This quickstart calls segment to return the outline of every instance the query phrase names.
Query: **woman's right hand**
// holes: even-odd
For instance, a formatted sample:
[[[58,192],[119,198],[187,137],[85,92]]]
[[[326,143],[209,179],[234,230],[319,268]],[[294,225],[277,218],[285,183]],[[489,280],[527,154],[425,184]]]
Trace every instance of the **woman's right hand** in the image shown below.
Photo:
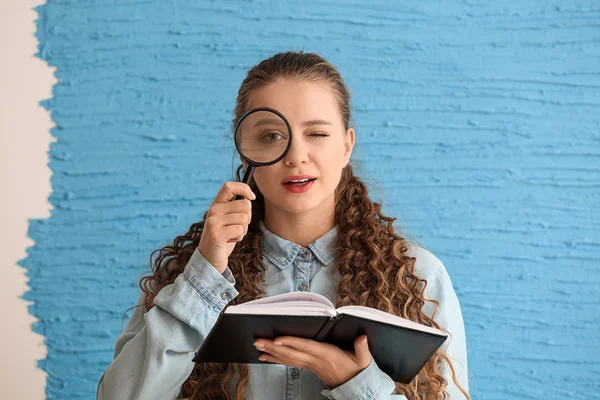
[[[205,221],[198,248],[200,252],[220,273],[224,272],[228,264],[228,259],[237,242],[241,241],[247,233],[252,214],[251,201],[256,198],[249,185],[241,182],[234,182],[230,181],[224,183],[210,207]],[[240,200],[231,200],[238,194],[245,197]]]

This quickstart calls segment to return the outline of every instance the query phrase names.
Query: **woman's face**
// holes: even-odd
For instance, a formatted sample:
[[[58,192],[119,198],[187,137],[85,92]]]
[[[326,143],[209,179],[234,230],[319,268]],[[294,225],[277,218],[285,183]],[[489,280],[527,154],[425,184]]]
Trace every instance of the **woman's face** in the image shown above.
[[[249,99],[248,110],[258,107],[271,107],[282,113],[289,122],[292,130],[292,143],[287,155],[274,165],[255,168],[254,179],[265,199],[265,207],[274,207],[280,211],[288,213],[301,213],[318,209],[324,213],[335,206],[335,190],[340,180],[342,169],[348,164],[354,143],[354,132],[352,128],[345,131],[340,111],[333,91],[327,82],[314,82],[286,79],[282,78],[252,92]],[[290,176],[304,174],[316,177],[309,190],[298,193],[288,190],[289,186],[283,183]],[[248,164],[242,159],[245,169]]]

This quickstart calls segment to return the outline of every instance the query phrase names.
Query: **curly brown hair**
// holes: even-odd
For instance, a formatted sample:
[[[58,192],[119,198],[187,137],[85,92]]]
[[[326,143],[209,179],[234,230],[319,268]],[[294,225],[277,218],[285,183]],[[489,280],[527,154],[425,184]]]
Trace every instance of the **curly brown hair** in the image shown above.
[[[354,174],[352,165],[348,164],[343,170],[336,192],[335,221],[340,228],[336,243],[336,264],[341,278],[337,288],[338,299],[336,307],[353,304],[371,307],[401,316],[425,325],[442,329],[434,320],[421,311],[426,301],[432,301],[437,304],[432,318],[439,307],[439,302],[422,297],[428,282],[414,275],[415,258],[407,255],[409,245],[406,239],[395,233],[393,223],[396,219],[381,214],[381,203],[370,200],[366,184]],[[350,124],[350,93],[336,68],[317,54],[300,52],[279,53],[261,62],[249,70],[239,90],[232,122],[234,127],[246,110],[251,92],[281,78],[328,82],[335,94],[346,130]],[[260,248],[262,233],[258,226],[265,214],[264,198],[254,181],[250,186],[257,198],[252,204],[252,218],[246,235],[235,247],[229,258],[228,265],[234,275],[239,295],[229,304],[238,304],[264,297],[264,268]],[[187,233],[174,239],[173,243],[151,253],[150,260],[152,274],[141,278],[139,285],[145,295],[145,308],[149,310],[158,291],[172,283],[183,270],[199,243],[208,211],[203,220],[192,224]],[[230,399],[226,387],[238,369],[239,377],[236,387],[237,399],[245,399],[244,393],[249,384],[248,366],[244,364],[206,363],[195,365],[192,372],[182,387],[182,394],[193,399]],[[450,358],[439,349],[409,385],[396,382],[396,392],[404,395],[409,399],[445,399],[449,396],[445,389],[448,384],[439,371],[442,360],[448,363],[455,383],[469,400],[471,396],[459,385]],[[241,181],[242,164],[236,170],[237,181]],[[152,258],[158,250],[159,254],[153,264]]]

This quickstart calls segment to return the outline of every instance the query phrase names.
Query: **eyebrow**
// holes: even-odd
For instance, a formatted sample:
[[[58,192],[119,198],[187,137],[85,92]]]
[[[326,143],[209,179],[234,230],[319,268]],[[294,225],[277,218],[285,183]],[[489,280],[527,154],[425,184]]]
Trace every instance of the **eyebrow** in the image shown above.
[[[303,122],[303,126],[310,127],[310,126],[321,125],[333,125],[330,121],[324,120],[312,120],[308,121]]]
[[[275,118],[263,118],[255,123],[254,126],[255,127],[263,125],[284,125],[283,121],[281,119]]]
[[[254,127],[271,124],[276,125],[283,125],[281,119],[275,118],[264,118],[258,121],[257,121]],[[320,119],[318,120],[312,120],[306,121],[301,125],[308,127],[320,125],[334,125],[329,121]]]

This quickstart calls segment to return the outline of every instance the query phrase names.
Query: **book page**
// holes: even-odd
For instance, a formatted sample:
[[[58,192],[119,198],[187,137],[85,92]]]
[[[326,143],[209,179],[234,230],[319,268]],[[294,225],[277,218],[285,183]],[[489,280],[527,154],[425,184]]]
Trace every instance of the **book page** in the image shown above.
[[[352,315],[363,318],[382,322],[426,332],[446,336],[448,335],[446,333],[433,327],[430,327],[402,317],[369,307],[361,306],[344,306],[337,309],[338,314],[343,314]]]
[[[254,300],[235,306],[235,307],[255,305],[260,304],[264,304],[281,303],[293,301],[306,301],[323,304],[329,308],[335,309],[335,306],[324,296],[317,293],[307,292],[289,292],[281,294],[267,297],[260,299]]]
[[[295,316],[305,315],[316,316],[322,316],[335,317],[335,311],[330,309],[325,309],[318,307],[311,306],[307,307],[275,307],[266,305],[265,307],[248,307],[241,309],[235,307],[237,306],[230,306],[225,310],[225,314],[264,315],[272,315]]]
[[[291,292],[273,296],[227,307],[224,313],[235,314],[259,314],[282,315],[318,315],[335,316],[336,314],[333,304],[325,297],[317,293],[305,292]]]

